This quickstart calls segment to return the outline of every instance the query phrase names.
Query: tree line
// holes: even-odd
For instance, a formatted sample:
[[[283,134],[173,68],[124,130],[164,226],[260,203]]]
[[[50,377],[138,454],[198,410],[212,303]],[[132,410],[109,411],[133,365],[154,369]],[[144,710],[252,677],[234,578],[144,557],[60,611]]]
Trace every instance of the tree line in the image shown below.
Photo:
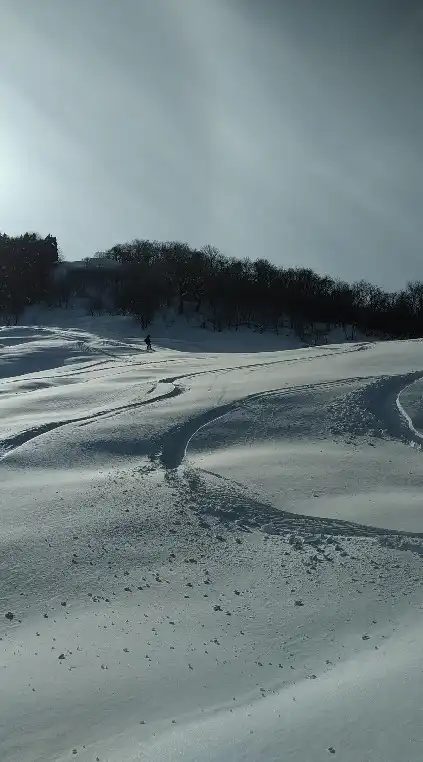
[[[43,301],[48,301],[52,286],[51,277],[54,266],[58,263],[59,258],[57,241],[55,237],[49,235],[44,238],[35,233],[26,233],[20,236],[12,237],[0,232],[0,316],[4,323],[17,322],[27,307]]]
[[[320,339],[331,327],[342,326],[347,338],[353,338],[357,329],[368,335],[395,338],[414,338],[423,336],[423,282],[411,282],[404,290],[388,292],[363,280],[350,284],[338,279],[320,275],[308,268],[281,268],[262,258],[254,260],[230,258],[211,245],[196,250],[185,243],[138,240],[116,245],[85,260],[83,266],[73,267],[60,264],[56,239],[50,235],[45,238],[27,233],[16,238],[0,235],[0,316],[17,320],[26,306],[37,302],[68,307],[75,298],[83,299],[90,314],[106,312],[134,315],[145,329],[162,309],[174,307],[180,315],[196,313],[201,326],[217,331],[249,326],[261,331],[271,330],[277,333],[286,328],[294,329],[302,339]]]

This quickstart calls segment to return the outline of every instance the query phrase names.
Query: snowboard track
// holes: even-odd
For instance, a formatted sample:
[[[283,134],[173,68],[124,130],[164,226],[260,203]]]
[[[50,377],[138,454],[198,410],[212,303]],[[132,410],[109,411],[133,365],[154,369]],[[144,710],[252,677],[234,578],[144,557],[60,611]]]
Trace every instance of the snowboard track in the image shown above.
[[[104,419],[110,417],[168,399],[178,396],[183,393],[184,389],[181,385],[174,384],[171,390],[152,398],[127,404],[119,407],[103,410],[93,414],[84,416],[46,423],[30,429],[25,430],[14,436],[0,440],[0,462],[20,447],[32,441],[45,434],[72,424],[81,425],[86,425],[100,419]]]
[[[370,411],[390,437],[412,445],[416,435],[423,439],[423,435],[416,431],[410,418],[400,403],[401,393],[411,385],[423,378],[423,372],[417,372],[379,378],[352,377],[335,382],[324,382],[291,387],[278,388],[248,395],[234,402],[212,408],[169,430],[163,438],[160,453],[152,453],[165,469],[174,469],[181,465],[186,455],[190,442],[200,430],[243,406],[250,401],[263,399],[273,395],[288,396],[293,393],[342,386],[356,382],[366,383],[365,388],[355,393],[358,405]],[[167,379],[165,381],[174,383],[176,379]]]
[[[206,511],[231,526],[248,531],[260,529],[269,534],[285,534],[299,531],[303,535],[321,533],[336,535],[385,538],[402,537],[422,538],[423,534],[388,530],[341,520],[295,514],[277,509],[246,494],[243,486],[218,475],[187,465],[180,474],[176,473],[184,463],[191,441],[201,430],[246,405],[250,401],[268,398],[273,395],[288,396],[293,393],[344,386],[356,382],[365,386],[354,393],[358,404],[370,411],[381,424],[389,437],[415,446],[415,437],[423,439],[423,435],[415,429],[412,420],[400,402],[401,393],[423,377],[422,370],[410,373],[376,378],[359,376],[340,380],[278,388],[248,395],[235,401],[208,409],[167,431],[161,439],[159,447],[154,446],[149,456],[150,462],[167,473],[172,473],[177,487],[185,493],[201,490],[204,494],[200,504],[207,506]],[[74,424],[83,426],[99,420],[179,396],[188,389],[180,383],[199,376],[230,373],[237,370],[258,369],[270,365],[298,363],[315,359],[314,353],[312,357],[290,358],[238,365],[233,367],[213,368],[159,379],[153,386],[149,393],[163,385],[172,385],[170,390],[151,398],[99,411],[93,414],[42,424],[0,441],[0,461],[20,447],[47,433]],[[373,345],[361,344],[345,349],[321,352],[318,357],[331,356],[370,349]],[[215,481],[213,488],[205,481],[201,487],[201,473]],[[419,552],[413,544],[409,549]],[[76,372],[84,372],[83,367]],[[155,361],[159,364],[167,361]]]
[[[372,414],[385,432],[385,437],[410,445],[415,445],[415,436],[423,437],[414,427],[411,419],[401,405],[400,398],[403,391],[423,378],[421,370],[412,373],[378,378],[355,377],[334,382],[326,382],[273,390],[250,395],[233,403],[213,408],[168,431],[162,441],[162,450],[153,457],[166,471],[171,472],[176,487],[185,494],[185,499],[202,506],[200,514],[213,516],[229,528],[247,531],[260,530],[273,535],[283,535],[300,533],[305,543],[315,544],[317,535],[372,538],[389,547],[413,552],[423,556],[423,533],[387,529],[343,520],[297,514],[277,509],[271,504],[256,498],[241,484],[215,473],[184,463],[190,443],[200,430],[237,410],[250,401],[263,399],[273,395],[288,396],[294,392],[339,387],[356,382],[365,384],[363,389],[353,392],[356,404]]]
[[[259,369],[263,367],[281,364],[292,364],[311,361],[317,357],[331,356],[370,349],[372,344],[359,344],[342,348],[338,348],[315,355],[298,358],[281,358],[277,360],[237,365],[232,367],[216,368],[158,379],[156,384],[170,384],[174,386],[171,391],[153,398],[98,412],[91,415],[45,423],[25,430],[11,437],[0,439],[0,462],[6,457],[20,447],[45,434],[72,424],[84,425],[101,418],[104,418],[177,396],[183,393],[184,388],[179,382],[192,378],[205,375],[222,374],[245,369]],[[40,378],[43,382],[61,379],[65,380],[70,377],[83,375],[85,371],[109,363],[109,358],[88,363],[79,368],[56,373],[54,377],[42,375],[41,379],[37,372],[22,376],[10,377],[1,383],[5,385],[13,382]],[[176,467],[174,464],[175,458],[170,452],[170,448],[165,445],[165,454],[161,456],[163,465],[168,468]],[[215,409],[203,414],[204,420],[197,425],[197,430],[221,415]],[[189,439],[196,433],[194,418],[192,423],[187,423],[184,428],[188,431],[192,430]],[[119,361],[115,358],[114,366],[125,366],[127,371],[128,366],[136,364],[128,361]],[[169,359],[154,361],[150,364],[158,365],[164,363],[169,364]],[[182,461],[186,450],[186,445],[182,453],[182,457],[178,454],[176,460]],[[150,454],[154,460],[157,456],[157,451]],[[224,406],[224,412],[229,412],[229,407]]]

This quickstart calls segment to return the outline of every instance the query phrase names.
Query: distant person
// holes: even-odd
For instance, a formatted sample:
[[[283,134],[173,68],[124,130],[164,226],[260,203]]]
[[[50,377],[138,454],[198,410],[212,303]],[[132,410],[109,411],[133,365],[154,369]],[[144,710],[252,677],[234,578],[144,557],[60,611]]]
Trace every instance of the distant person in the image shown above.
[[[150,335],[147,335],[145,339],[145,342],[147,351],[152,351],[151,340],[151,339]]]

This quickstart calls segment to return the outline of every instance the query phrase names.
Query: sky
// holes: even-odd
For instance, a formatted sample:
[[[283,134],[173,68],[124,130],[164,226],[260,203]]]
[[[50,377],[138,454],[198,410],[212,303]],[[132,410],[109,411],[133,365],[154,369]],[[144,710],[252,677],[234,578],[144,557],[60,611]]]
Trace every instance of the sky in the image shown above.
[[[304,266],[350,281],[366,279],[390,289],[400,288],[410,279],[423,279],[423,4],[417,0],[184,0],[0,0],[0,230],[13,235],[27,230],[56,235],[64,257],[77,260],[134,238],[185,241],[196,247],[211,243],[232,257],[268,258],[281,266]]]

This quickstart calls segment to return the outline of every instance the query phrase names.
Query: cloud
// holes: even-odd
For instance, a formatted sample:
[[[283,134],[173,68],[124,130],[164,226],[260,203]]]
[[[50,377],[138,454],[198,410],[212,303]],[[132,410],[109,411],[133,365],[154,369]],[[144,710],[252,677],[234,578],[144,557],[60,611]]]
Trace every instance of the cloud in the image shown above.
[[[0,52],[2,75],[2,142],[9,147],[0,190],[5,229],[28,226],[57,234],[67,255],[76,258],[130,237],[177,238],[199,245],[208,241],[237,256],[266,256],[281,264],[302,264],[346,278],[363,277],[393,285],[419,275],[419,257],[421,239],[423,106],[421,96],[423,15],[417,3],[382,0],[341,3],[330,0],[294,2],[199,0],[157,0],[153,3],[72,0],[3,1],[7,42]]]

